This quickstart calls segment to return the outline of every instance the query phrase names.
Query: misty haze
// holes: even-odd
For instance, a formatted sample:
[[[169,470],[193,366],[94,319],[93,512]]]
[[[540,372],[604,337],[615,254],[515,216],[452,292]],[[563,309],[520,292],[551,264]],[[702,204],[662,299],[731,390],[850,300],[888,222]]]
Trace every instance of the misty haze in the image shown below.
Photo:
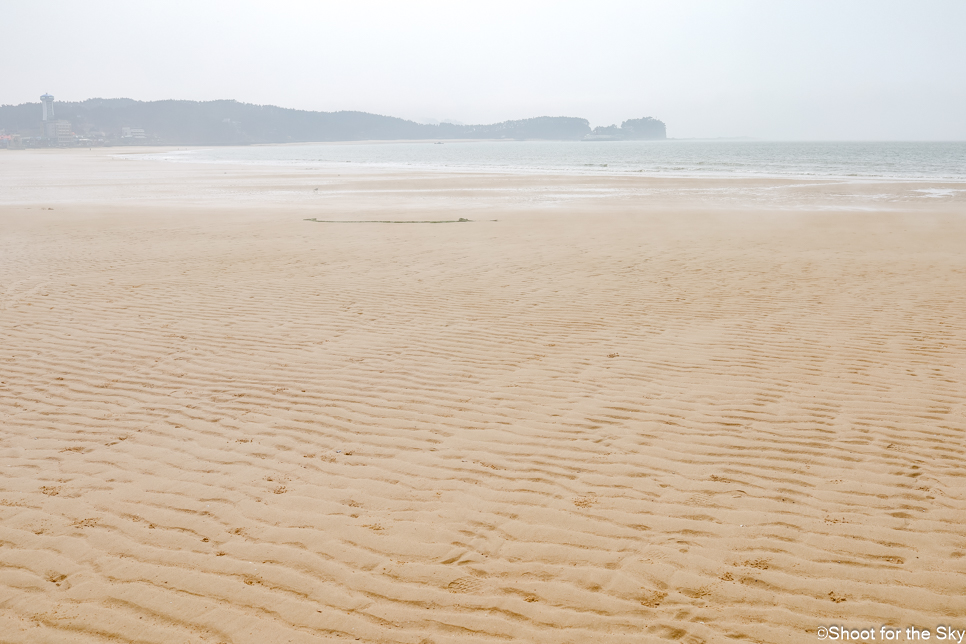
[[[251,644],[353,642],[412,644],[718,642],[962,642],[966,636],[966,506],[961,465],[966,452],[966,80],[966,5],[956,1],[746,2],[254,2],[9,2],[4,3],[0,133],[0,642]]]

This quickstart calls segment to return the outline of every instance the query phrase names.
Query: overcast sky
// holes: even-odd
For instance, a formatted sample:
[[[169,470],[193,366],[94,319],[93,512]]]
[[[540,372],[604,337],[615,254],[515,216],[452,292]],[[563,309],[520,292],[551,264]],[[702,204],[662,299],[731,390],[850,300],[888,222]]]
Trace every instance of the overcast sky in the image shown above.
[[[311,110],[359,110],[425,121],[430,119],[485,123],[542,115],[582,116],[596,126],[649,115],[665,120],[670,138],[747,136],[771,139],[966,139],[966,1],[962,0],[776,0],[536,2],[301,1],[113,1],[1,0],[3,31],[0,41],[0,104],[34,102],[46,91],[63,101],[107,97],[207,100],[225,98]]]

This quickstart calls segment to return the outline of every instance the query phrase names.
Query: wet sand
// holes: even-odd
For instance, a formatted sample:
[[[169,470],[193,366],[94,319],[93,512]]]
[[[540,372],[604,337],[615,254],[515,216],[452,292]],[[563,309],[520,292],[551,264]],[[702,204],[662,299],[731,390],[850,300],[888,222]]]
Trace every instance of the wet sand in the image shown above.
[[[0,164],[0,642],[401,642],[814,642],[819,626],[875,627],[966,628],[966,193],[923,198],[925,185],[782,181],[473,175],[210,166],[115,159],[118,150],[6,152]],[[454,220],[470,222],[443,224],[316,223],[322,220]]]

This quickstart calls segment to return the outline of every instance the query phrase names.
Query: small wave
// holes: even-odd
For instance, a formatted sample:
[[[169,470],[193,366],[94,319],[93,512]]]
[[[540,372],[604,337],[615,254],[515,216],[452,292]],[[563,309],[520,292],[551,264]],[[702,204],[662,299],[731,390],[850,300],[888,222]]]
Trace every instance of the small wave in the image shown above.
[[[360,168],[458,172],[571,174],[640,172],[655,175],[708,177],[716,176],[844,179],[966,182],[966,143],[932,144],[865,143],[683,142],[624,142],[620,145],[586,146],[579,142],[540,141],[452,142],[443,149],[421,143],[377,143],[319,144],[212,148],[122,156],[126,158],[187,163],[232,164],[302,167],[323,170],[351,165]]]

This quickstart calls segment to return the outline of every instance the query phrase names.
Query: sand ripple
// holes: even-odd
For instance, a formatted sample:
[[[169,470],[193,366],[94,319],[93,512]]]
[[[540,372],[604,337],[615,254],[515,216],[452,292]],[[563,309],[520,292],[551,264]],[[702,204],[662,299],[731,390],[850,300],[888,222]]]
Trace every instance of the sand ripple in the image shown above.
[[[0,241],[0,640],[32,642],[474,642],[811,641],[819,623],[935,625],[966,615],[965,362],[963,224],[918,231],[854,221],[762,225],[755,233],[723,218],[690,227],[645,216],[576,215],[529,215],[458,226],[320,226],[295,217],[245,223],[155,219],[127,227],[23,227]]]

